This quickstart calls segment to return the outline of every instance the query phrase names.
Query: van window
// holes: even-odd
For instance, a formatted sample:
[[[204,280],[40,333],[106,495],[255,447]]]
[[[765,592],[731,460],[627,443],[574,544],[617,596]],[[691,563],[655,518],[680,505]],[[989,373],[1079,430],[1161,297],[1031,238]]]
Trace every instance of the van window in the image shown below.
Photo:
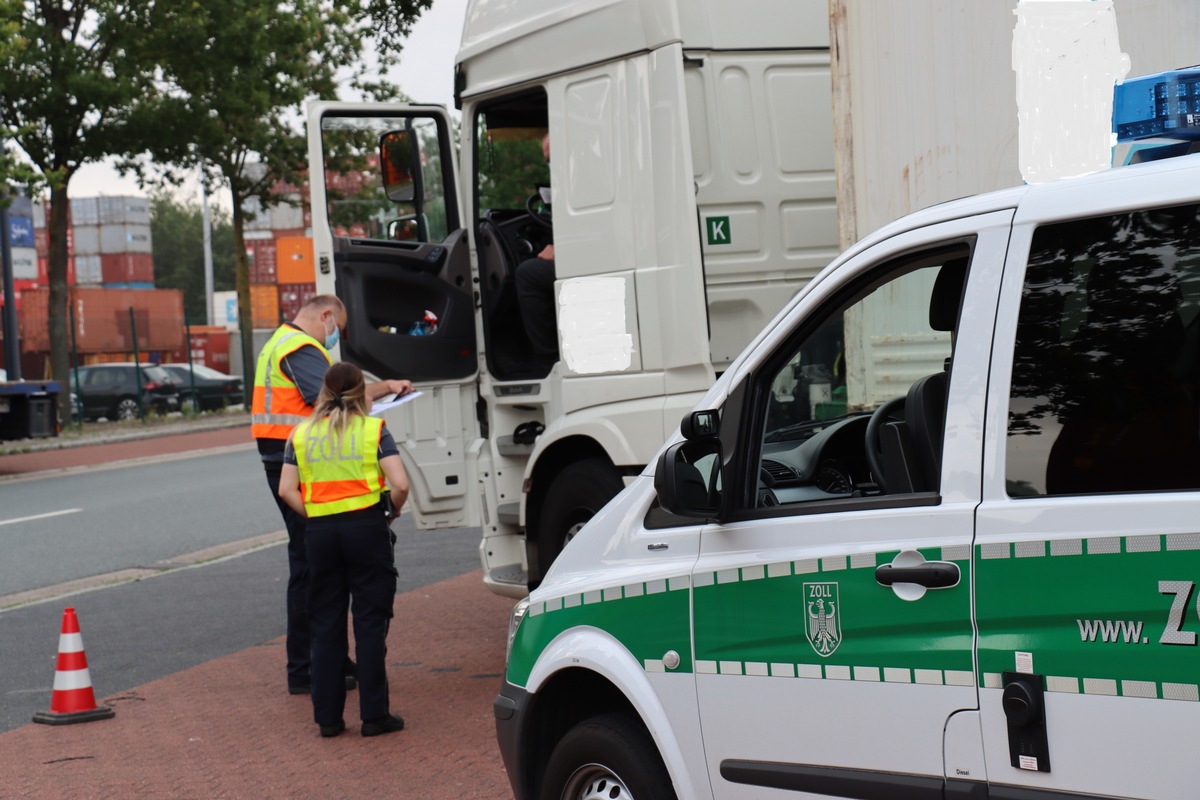
[[[1188,205],[1044,225],[1035,230],[1025,278],[1015,346],[1007,431],[1006,484],[1010,497],[1198,489],[1200,478],[1200,205]]]
[[[762,425],[759,485],[755,504],[759,507],[876,496],[938,491],[944,421],[953,339],[971,250],[963,244],[911,255],[885,266],[868,285],[832,308],[767,366],[759,385]]]

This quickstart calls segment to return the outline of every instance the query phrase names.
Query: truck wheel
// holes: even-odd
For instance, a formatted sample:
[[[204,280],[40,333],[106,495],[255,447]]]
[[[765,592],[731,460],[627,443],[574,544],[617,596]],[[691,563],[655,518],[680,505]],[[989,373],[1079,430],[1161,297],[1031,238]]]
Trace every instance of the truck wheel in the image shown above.
[[[119,420],[128,420],[137,418],[139,414],[138,402],[135,398],[126,396],[118,400],[115,409],[115,417]]]
[[[613,713],[586,720],[572,728],[555,748],[548,762],[541,793],[541,800],[675,800],[676,796],[668,773],[649,734],[640,722],[628,715]]]
[[[604,505],[621,491],[623,483],[619,474],[603,459],[593,458],[570,464],[553,479],[546,494],[538,525],[538,568],[542,576],[569,541]]]

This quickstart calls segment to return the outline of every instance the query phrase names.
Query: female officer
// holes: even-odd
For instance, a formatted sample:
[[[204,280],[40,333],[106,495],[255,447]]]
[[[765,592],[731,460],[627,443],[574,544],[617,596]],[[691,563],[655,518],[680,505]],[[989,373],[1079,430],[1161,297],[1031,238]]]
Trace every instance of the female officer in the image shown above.
[[[312,639],[312,699],[315,719],[323,737],[333,737],[345,730],[343,715],[346,694],[343,670],[347,648],[345,619],[351,598],[360,694],[361,735],[370,737],[403,729],[403,719],[389,712],[389,694],[385,667],[386,643],[397,582],[392,539],[380,493],[389,485],[392,504],[397,513],[407,498],[409,484],[396,445],[380,419],[370,416],[362,371],[352,364],[341,362],[328,369],[312,416],[294,430],[286,449],[278,496],[298,513],[307,516],[306,543],[310,574],[309,608]]]

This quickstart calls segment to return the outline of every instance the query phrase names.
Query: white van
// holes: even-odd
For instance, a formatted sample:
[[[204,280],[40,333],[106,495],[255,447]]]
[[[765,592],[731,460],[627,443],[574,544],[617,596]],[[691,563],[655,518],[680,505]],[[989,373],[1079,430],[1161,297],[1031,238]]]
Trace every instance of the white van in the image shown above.
[[[1190,747],[1200,729],[1200,609],[1194,588],[1200,577],[1200,156],[1188,156],[1051,184],[1018,188],[936,206],[892,222],[847,251],[808,285],[729,367],[652,465],[584,528],[513,616],[506,681],[495,703],[499,743],[517,798],[1012,798],[1194,798],[1200,783],[1200,763]],[[914,357],[868,364],[867,350],[835,336],[859,318],[877,319],[873,336]],[[852,398],[869,369],[891,370],[902,390],[882,404],[837,404],[840,387]],[[828,392],[792,391],[803,371],[830,376]],[[944,370],[911,375],[907,364],[943,360]]]

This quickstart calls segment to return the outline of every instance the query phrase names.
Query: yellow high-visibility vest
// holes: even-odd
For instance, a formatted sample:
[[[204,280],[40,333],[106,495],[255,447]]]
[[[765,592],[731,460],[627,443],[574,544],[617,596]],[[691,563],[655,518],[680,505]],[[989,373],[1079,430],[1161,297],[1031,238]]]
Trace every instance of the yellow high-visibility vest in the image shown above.
[[[251,413],[251,434],[256,439],[275,439],[286,440],[295,426],[309,417],[313,409],[304,400],[303,394],[282,368],[282,361],[288,355],[305,346],[314,345],[332,365],[332,358],[320,342],[293,326],[283,325],[278,328],[261,350],[256,365],[255,385],[253,389]]]
[[[302,495],[308,517],[318,517],[366,508],[380,502],[380,494],[386,487],[386,480],[378,462],[378,453],[383,425],[383,419],[354,415],[348,422],[340,442],[335,442],[336,435],[327,416],[297,428],[292,438],[302,485]]]

